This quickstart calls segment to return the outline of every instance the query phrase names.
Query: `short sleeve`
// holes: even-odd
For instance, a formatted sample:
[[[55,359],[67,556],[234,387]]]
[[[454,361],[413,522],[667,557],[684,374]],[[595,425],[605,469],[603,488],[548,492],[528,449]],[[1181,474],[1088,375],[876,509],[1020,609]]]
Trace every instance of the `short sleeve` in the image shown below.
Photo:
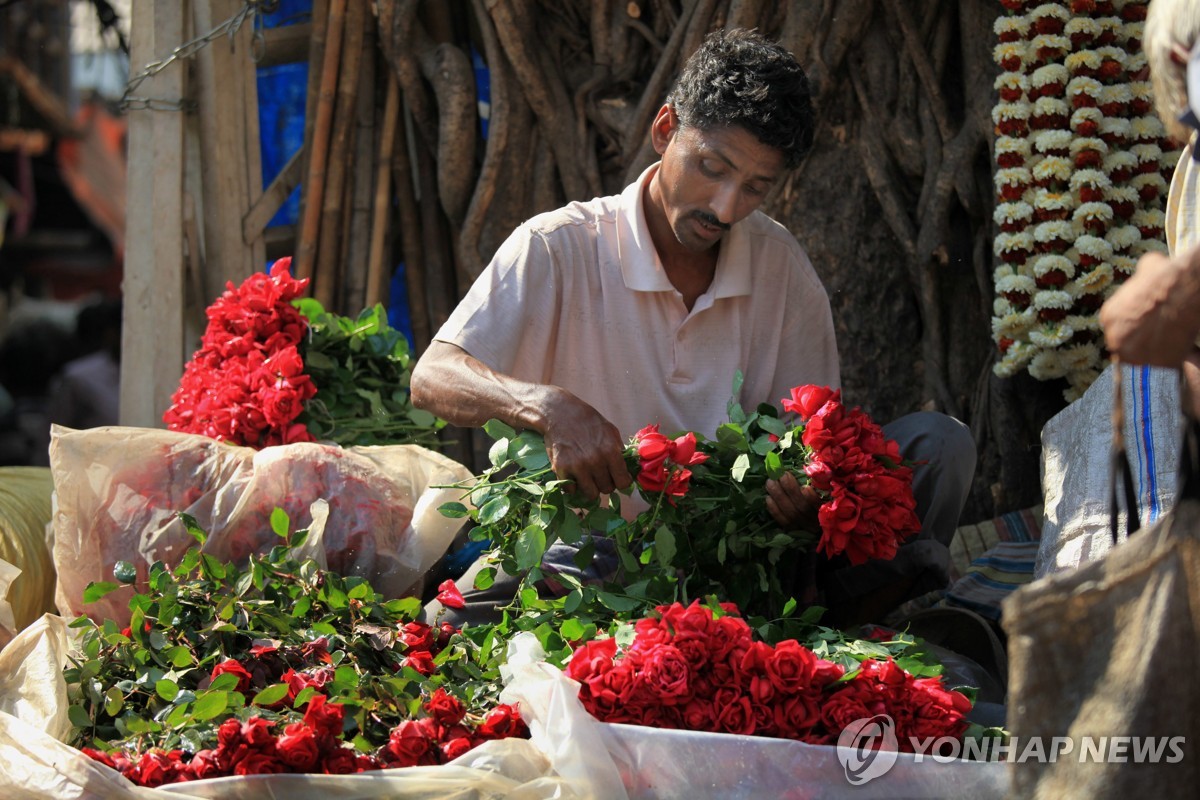
[[[494,370],[524,380],[544,382],[546,365],[551,364],[555,342],[554,330],[560,304],[560,277],[544,235],[524,224],[509,237],[433,338],[454,344]]]

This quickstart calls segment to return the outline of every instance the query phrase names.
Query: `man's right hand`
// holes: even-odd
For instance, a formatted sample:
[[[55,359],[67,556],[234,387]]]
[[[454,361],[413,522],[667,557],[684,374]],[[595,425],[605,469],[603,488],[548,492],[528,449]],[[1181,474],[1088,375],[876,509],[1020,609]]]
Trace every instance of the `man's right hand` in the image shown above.
[[[575,492],[590,500],[631,485],[632,478],[623,459],[624,443],[617,428],[591,406],[566,390],[557,389],[551,391],[545,414],[545,429],[543,434],[553,469],[558,477],[573,481]]]

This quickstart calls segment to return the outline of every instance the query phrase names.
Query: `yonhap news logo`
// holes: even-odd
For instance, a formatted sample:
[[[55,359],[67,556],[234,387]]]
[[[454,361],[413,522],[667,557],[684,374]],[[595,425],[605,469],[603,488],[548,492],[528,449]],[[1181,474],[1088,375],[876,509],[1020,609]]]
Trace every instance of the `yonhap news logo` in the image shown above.
[[[896,762],[898,745],[894,721],[889,715],[876,715],[872,717],[856,720],[846,727],[839,736],[836,747],[837,756],[844,769],[848,783],[855,786],[862,785],[888,772]]]
[[[1051,763],[1070,760],[1086,763],[1174,764],[1184,760],[1186,753],[1186,736],[1137,736],[1015,737],[1005,740],[996,738],[906,737],[904,750],[916,765],[930,760],[942,764],[960,760],[1018,763]],[[845,771],[847,782],[856,787],[888,773],[896,763],[901,743],[895,732],[895,722],[890,716],[882,714],[856,720],[845,728],[837,739],[836,754]]]

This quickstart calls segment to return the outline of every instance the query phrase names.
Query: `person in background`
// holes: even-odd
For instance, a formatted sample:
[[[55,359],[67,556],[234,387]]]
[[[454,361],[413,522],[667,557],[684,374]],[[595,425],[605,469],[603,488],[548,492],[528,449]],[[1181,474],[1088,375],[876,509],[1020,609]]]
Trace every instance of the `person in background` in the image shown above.
[[[412,372],[412,402],[460,426],[478,426],[492,418],[543,434],[555,473],[591,499],[630,486],[632,479],[620,455],[625,443],[641,427],[657,423],[665,434],[693,430],[711,438],[724,420],[735,370],[745,373],[738,401],[748,408],[787,397],[791,387],[806,384],[840,386],[840,368],[829,299],[804,250],[788,230],[758,209],[773,187],[812,147],[814,120],[807,78],[789,51],[748,30],[713,32],[689,60],[649,130],[659,160],[619,195],[570,204],[527,221],[511,235],[438,333]],[[890,562],[821,565],[825,604],[857,609],[864,620],[918,593],[947,585],[950,542],[968,492],[975,464],[974,444],[964,425],[937,413],[911,414],[884,429],[908,458],[924,462],[913,483],[924,530]],[[816,494],[789,475],[768,485],[768,510],[784,528],[816,530]],[[472,587],[478,564],[457,582],[468,608],[446,616],[458,624],[494,618],[513,597],[514,582],[501,576],[484,592]],[[549,572],[576,572],[573,548],[559,543],[549,550],[542,565]],[[603,539],[596,539],[598,558],[581,578],[595,580],[613,574]],[[795,594],[812,600],[816,571],[797,564]],[[432,603],[426,614],[443,613]]]
[[[70,329],[49,317],[34,317],[10,326],[0,338],[0,383],[10,402],[0,402],[0,466],[48,466],[49,427],[47,412],[49,387],[54,375],[73,353]]]
[[[52,382],[49,393],[47,413],[50,423],[78,429],[118,424],[119,406],[119,372],[122,318],[122,302],[118,299],[105,299],[83,307],[77,315],[75,338],[80,355],[66,364]]]
[[[1135,272],[1101,307],[1100,320],[1108,349],[1123,362],[1183,369],[1195,399],[1200,393],[1194,390],[1200,383],[1200,352],[1195,343],[1200,330],[1200,166],[1197,162],[1196,130],[1200,128],[1200,2],[1196,0],[1153,0],[1149,6],[1143,41],[1152,80],[1157,111],[1172,138],[1187,143],[1171,182],[1166,211],[1166,233],[1170,256],[1152,252],[1142,255]]]

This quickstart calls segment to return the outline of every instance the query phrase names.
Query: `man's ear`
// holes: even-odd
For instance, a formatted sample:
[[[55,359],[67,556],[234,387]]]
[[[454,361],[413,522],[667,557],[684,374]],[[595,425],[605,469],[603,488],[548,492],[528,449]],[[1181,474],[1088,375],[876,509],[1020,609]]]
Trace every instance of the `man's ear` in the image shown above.
[[[664,104],[658,112],[651,126],[651,139],[655,150],[660,156],[664,153],[671,139],[678,128],[678,119],[674,110],[669,104]]]

